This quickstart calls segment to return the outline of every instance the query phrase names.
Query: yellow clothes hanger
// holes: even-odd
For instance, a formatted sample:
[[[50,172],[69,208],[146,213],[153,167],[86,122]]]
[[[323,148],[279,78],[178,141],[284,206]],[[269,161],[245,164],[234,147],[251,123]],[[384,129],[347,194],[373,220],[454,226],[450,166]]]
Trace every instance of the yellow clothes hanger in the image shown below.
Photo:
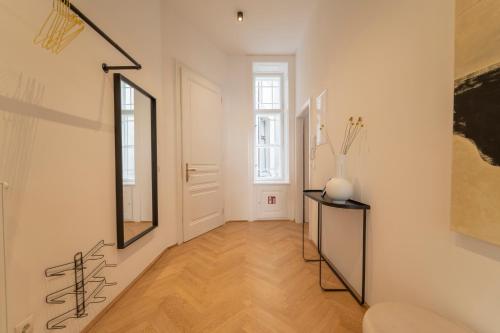
[[[64,36],[75,24],[70,15],[69,0],[64,0],[63,7],[61,14],[63,20],[59,28],[55,32],[51,41],[50,50],[55,53],[55,51],[59,46]]]
[[[65,6],[63,2],[63,1],[56,0],[57,2],[57,15],[56,19],[53,24],[49,33],[48,37],[42,46],[47,49],[50,50],[54,47],[58,33],[60,32],[60,30],[64,25],[66,21],[65,15],[64,14]]]
[[[35,37],[33,41],[36,44],[43,43],[48,37],[49,32],[57,16],[56,1],[58,0],[53,0],[52,10],[51,11],[44,22],[38,33]]]
[[[33,41],[36,44],[40,44],[44,48],[51,51],[56,54],[60,53],[62,50],[84,30],[85,24],[76,14],[72,13],[70,6],[70,0],[53,0],[52,9],[51,13],[47,17],[40,30]]]
[[[101,63],[101,69],[106,73],[117,70],[142,70],[141,64],[131,56],[89,18],[68,0],[52,0],[52,11],[45,20],[42,26],[33,40],[35,44],[39,44],[43,47],[57,54],[67,47],[69,43],[73,41],[84,29],[87,24],[115,49],[132,63],[131,65],[111,66],[106,63]],[[42,0],[47,2],[50,0]],[[64,33],[61,35],[61,30]]]
[[[83,21],[75,14],[71,12],[70,7],[70,0],[67,0],[67,13],[66,11],[67,16],[68,24],[62,29],[60,34],[58,37],[56,46],[51,50],[55,53],[58,54],[74,39],[83,31],[85,26]]]
[[[58,0],[54,0],[55,13],[54,18],[51,23],[47,31],[47,33],[46,37],[42,42],[41,46],[44,48],[48,49],[48,46],[52,37],[52,36],[57,28],[61,19],[60,14],[60,1]]]
[[[58,54],[73,40],[84,30],[85,26],[84,22],[80,19],[77,15],[71,14],[71,19],[72,23],[64,32],[59,41],[57,47],[52,51],[57,54]]]

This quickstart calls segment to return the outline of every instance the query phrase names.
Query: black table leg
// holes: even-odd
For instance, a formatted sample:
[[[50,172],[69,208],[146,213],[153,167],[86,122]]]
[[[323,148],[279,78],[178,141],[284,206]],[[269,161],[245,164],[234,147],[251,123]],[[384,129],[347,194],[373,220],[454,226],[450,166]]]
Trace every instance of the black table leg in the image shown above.
[[[363,211],[363,242],[362,263],[362,287],[361,300],[359,300],[359,302],[362,306],[365,302],[365,279],[366,259],[366,228],[367,212],[365,208]]]

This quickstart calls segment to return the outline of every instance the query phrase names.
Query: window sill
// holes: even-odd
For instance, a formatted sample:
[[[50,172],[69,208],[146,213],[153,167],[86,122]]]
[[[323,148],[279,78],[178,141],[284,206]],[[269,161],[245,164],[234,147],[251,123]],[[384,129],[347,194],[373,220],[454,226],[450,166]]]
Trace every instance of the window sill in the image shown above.
[[[254,181],[254,185],[290,185],[290,181]]]

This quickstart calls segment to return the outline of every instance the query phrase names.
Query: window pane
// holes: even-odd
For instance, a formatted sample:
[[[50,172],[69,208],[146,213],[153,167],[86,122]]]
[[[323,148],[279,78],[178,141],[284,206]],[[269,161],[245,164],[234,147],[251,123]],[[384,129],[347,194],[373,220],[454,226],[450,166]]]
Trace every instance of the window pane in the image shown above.
[[[283,178],[282,167],[282,117],[281,113],[272,113],[268,114],[256,114],[256,159],[255,163],[256,167],[256,176],[257,180],[278,180]]]
[[[281,89],[278,85],[278,87],[273,87],[273,104],[281,106]]]
[[[277,110],[282,108],[281,95],[281,77],[255,77],[255,110]]]
[[[267,105],[272,104],[273,101],[272,90],[270,87],[262,87],[261,91],[262,95],[262,99],[261,102],[263,105]]]
[[[123,178],[126,183],[134,183],[135,181],[135,158],[134,151],[135,153],[134,147],[123,147],[122,154],[123,152]]]
[[[281,120],[281,114],[258,114],[256,117],[257,136],[256,141],[257,145],[281,145],[281,129],[282,125]]]
[[[122,81],[121,85],[122,117],[122,166],[123,178],[125,182],[131,184],[135,183],[135,150],[134,129],[135,125],[134,118],[134,109],[135,105],[134,96],[135,92],[133,87]]]
[[[134,127],[135,129],[134,115],[131,111],[122,111],[122,166],[123,178],[125,182],[130,184],[135,182],[135,140]]]
[[[274,180],[282,178],[281,169],[281,147],[257,147],[257,170],[256,175],[259,180]]]
[[[134,110],[134,88],[122,81],[121,83],[121,87],[122,99],[121,97],[122,103],[122,110]]]

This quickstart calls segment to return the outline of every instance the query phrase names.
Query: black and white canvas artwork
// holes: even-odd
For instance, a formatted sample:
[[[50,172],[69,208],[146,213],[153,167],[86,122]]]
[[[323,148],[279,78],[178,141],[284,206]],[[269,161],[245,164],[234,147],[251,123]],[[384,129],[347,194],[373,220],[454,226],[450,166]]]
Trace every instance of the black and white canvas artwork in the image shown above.
[[[500,0],[456,0],[455,56],[455,94],[454,99],[452,181],[451,228],[459,233],[495,244],[500,245],[500,19]]]
[[[481,73],[477,73],[456,81],[454,109],[454,134],[459,135],[472,141],[475,145],[484,161],[495,166],[500,166],[500,64]]]

